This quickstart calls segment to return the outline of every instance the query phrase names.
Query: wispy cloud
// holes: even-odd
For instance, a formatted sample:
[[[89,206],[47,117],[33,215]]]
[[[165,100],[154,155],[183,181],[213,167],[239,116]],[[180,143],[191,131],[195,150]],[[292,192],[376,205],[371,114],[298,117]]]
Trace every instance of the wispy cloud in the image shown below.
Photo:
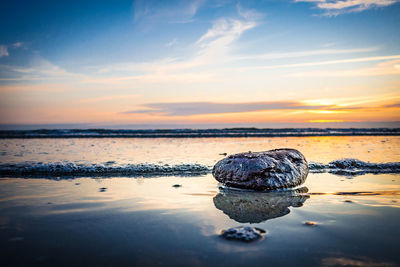
[[[255,21],[251,20],[247,20],[227,19],[223,18],[218,20],[213,24],[212,28],[207,31],[204,35],[200,37],[197,43],[203,46],[209,47],[220,43],[224,45],[232,43],[235,40],[245,31],[255,27],[257,25]]]
[[[12,45],[15,49],[16,48],[24,47],[26,45],[22,42],[17,42]]]
[[[265,68],[274,68],[278,67],[282,68],[301,67],[313,66],[328,65],[337,64],[350,63],[365,62],[378,61],[395,59],[399,59],[400,55],[391,55],[389,56],[383,56],[369,57],[355,58],[336,60],[324,61],[310,62],[294,64],[290,64],[277,66],[265,66]]]
[[[237,7],[238,14],[242,17],[248,20],[258,20],[264,17],[264,14],[257,11],[258,10],[252,9],[246,9],[244,8],[238,3],[236,7]]]
[[[390,104],[385,106],[385,107],[390,108],[400,108],[400,103],[393,103],[395,104]]]
[[[171,23],[185,23],[192,22],[194,17],[199,9],[205,1],[203,0],[194,0],[188,1],[184,0],[164,1],[143,0],[139,0],[134,2],[134,21],[142,21],[154,23],[156,22]]]
[[[62,68],[41,57],[36,55],[35,57],[31,59],[30,66],[26,66],[22,67],[20,66],[0,65],[0,69],[2,70],[0,77],[0,81],[33,81],[54,80],[71,79],[80,77],[84,77],[82,75],[69,72]]]
[[[276,101],[254,102],[238,102],[234,103],[212,102],[183,102],[151,103],[142,105],[136,109],[121,113],[128,114],[146,114],[152,116],[177,117],[181,117],[197,115],[238,113],[272,111],[281,111],[284,113],[312,113],[329,114],[350,113],[355,111],[391,108],[397,108],[399,102],[400,96],[393,94],[383,94],[379,95],[374,95],[366,97],[341,98],[321,99],[314,99],[298,101]]]
[[[301,63],[297,63],[277,65],[266,65],[260,66],[242,67],[238,69],[242,71],[244,70],[263,69],[279,69],[290,68],[307,67],[311,67],[328,65],[343,64],[352,63],[365,62],[384,61],[388,62],[388,60],[395,60],[390,62],[397,64],[390,64],[396,69],[400,68],[397,66],[398,61],[396,60],[400,60],[400,55],[391,55],[389,56],[364,57],[358,58],[353,58],[336,60],[318,61],[305,62]]]
[[[169,42],[165,44],[166,47],[170,47],[176,45],[178,42],[176,38],[175,38]]]
[[[303,101],[305,103],[309,105],[324,104],[325,106],[329,106],[334,108],[336,107],[341,108],[345,108],[347,109],[356,107],[360,108],[360,105],[363,105],[365,107],[378,107],[382,106],[382,103],[395,100],[400,98],[400,96],[396,94],[383,94],[364,96],[360,97],[340,98],[318,99],[307,100]]]
[[[299,72],[290,74],[287,76],[296,77],[348,77],[367,76],[374,77],[372,76],[395,75],[400,75],[400,55],[398,56],[389,57],[386,59],[395,59],[379,63],[372,67],[360,68],[353,69],[347,70],[331,70],[327,71],[323,70],[309,71]],[[352,62],[357,62],[357,61],[349,61]],[[363,61],[358,61],[359,63]]]
[[[133,98],[137,98],[139,96],[136,94],[130,94],[126,95],[109,95],[100,97],[96,97],[84,99],[82,99],[78,102],[83,103],[92,103],[103,102],[108,101],[126,99],[124,100],[129,100]]]
[[[192,102],[170,103],[151,103],[145,105],[140,109],[129,111],[123,113],[130,114],[134,113],[161,114],[165,116],[185,116],[205,114],[234,113],[268,110],[284,110],[319,109],[325,107],[320,105],[305,105],[304,103],[291,101],[283,101],[281,102],[261,102],[239,103],[225,103],[203,102]]]
[[[326,55],[351,54],[362,53],[372,52],[378,50],[378,47],[368,47],[364,48],[342,49],[321,49],[301,51],[283,52],[268,53],[266,54],[248,55],[235,57],[234,59],[238,60],[257,59],[261,59],[265,60],[276,59],[292,58],[305,57],[317,56]]]
[[[26,44],[22,42],[17,42],[10,45],[0,45],[0,58],[2,57],[9,56],[9,49],[24,48],[26,49]]]
[[[313,3],[315,7],[319,8],[319,9],[323,10],[323,14],[329,16],[336,16],[345,13],[360,12],[368,9],[380,7],[385,7],[393,4],[400,1],[398,0],[294,0],[294,2],[304,2]]]
[[[230,46],[239,39],[243,33],[257,26],[257,22],[253,20],[225,18],[221,18],[213,22],[211,27],[192,45],[197,51],[193,56],[184,59],[178,58],[165,58],[154,62],[114,64],[99,68],[99,72],[104,76],[100,79],[94,77],[84,80],[89,83],[96,82],[119,83],[128,81],[145,82],[198,82],[215,80],[216,74],[207,70],[202,70],[194,69],[215,64],[221,64],[231,60],[230,51]],[[115,74],[115,76],[104,78],[105,76]],[[122,77],[121,73],[125,74]]]
[[[69,88],[68,84],[62,83],[47,83],[45,84],[10,84],[0,85],[0,93],[17,93],[38,92],[47,92],[45,93],[54,92],[63,92],[70,91],[70,86]]]
[[[0,58],[6,56],[10,55],[9,54],[8,51],[8,47],[5,45],[0,45]]]
[[[201,48],[197,54],[191,61],[192,64],[203,65],[220,64],[231,60],[230,47],[243,33],[257,26],[257,22],[253,21],[233,19],[227,19],[223,18],[214,22],[213,26],[203,35],[198,40],[196,44]]]

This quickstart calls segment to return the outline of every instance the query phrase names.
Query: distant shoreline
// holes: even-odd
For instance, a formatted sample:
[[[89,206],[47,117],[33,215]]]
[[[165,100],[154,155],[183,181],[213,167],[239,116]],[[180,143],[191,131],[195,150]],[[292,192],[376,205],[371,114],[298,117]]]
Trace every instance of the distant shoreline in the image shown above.
[[[302,137],[337,136],[400,136],[400,128],[226,128],[222,129],[151,129],[137,130],[115,129],[49,129],[27,130],[0,130],[0,139],[22,139],[45,138],[232,138],[265,137]]]

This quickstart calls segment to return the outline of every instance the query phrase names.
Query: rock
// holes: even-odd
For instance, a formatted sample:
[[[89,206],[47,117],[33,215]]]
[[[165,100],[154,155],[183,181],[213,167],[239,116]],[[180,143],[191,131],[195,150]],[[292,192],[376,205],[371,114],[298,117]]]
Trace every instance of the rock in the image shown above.
[[[222,231],[222,232],[221,236],[227,239],[231,240],[235,240],[248,242],[256,240],[262,238],[262,234],[265,234],[266,232],[265,230],[258,228],[254,228],[246,226],[240,226],[238,227],[230,228],[226,230]]]
[[[230,187],[258,190],[269,190],[294,187],[302,184],[305,180],[309,171],[308,164],[304,156],[298,151],[294,149],[276,149],[274,150],[259,152],[250,152],[231,155],[221,160],[215,164],[212,173],[216,180]]]
[[[175,184],[171,187],[178,188],[183,186],[179,184]]]
[[[222,211],[232,219],[240,223],[260,223],[272,219],[284,216],[290,213],[289,207],[301,207],[303,204],[310,196],[306,194],[309,188],[303,187],[295,190],[271,192],[256,192],[252,191],[248,192],[229,190],[223,190],[212,199],[216,208]]]

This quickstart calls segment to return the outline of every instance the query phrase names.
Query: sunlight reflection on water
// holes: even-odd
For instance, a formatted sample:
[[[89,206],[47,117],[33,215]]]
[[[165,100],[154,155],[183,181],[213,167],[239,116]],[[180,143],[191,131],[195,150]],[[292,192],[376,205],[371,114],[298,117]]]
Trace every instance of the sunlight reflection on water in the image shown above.
[[[339,176],[328,173],[310,173],[305,183],[298,189],[278,192],[252,192],[222,188],[211,174],[194,177],[161,177],[133,178],[125,177],[57,179],[0,178],[0,247],[14,265],[38,265],[38,257],[47,265],[71,265],[123,263],[128,264],[163,262],[167,264],[202,265],[262,265],[268,262],[274,265],[302,265],[308,266],[338,264],[369,264],[395,266],[400,260],[396,247],[400,214],[400,174],[369,174],[351,177]],[[343,157],[351,157],[374,162],[400,161],[397,148],[400,139],[394,136],[384,143],[379,142],[384,137],[319,138],[303,138],[281,138],[267,139],[228,139],[130,140],[118,139],[115,144],[108,140],[58,140],[60,144],[40,140],[12,140],[24,143],[25,147],[15,146],[15,153],[27,153],[25,158],[3,157],[2,160],[78,160],[84,153],[88,162],[120,161],[144,161],[195,162],[211,164],[222,157],[221,152],[231,153],[250,150],[262,150],[283,146],[291,146],[303,152],[309,160],[324,162]],[[269,231],[263,241],[249,244],[224,240],[218,236],[222,230],[240,225],[248,225]],[[91,142],[95,143],[96,150],[83,153]],[[315,222],[315,226],[304,225],[308,221]],[[45,148],[50,154],[39,154]],[[62,147],[72,141],[75,145]],[[64,255],[81,255],[76,258]],[[1,140],[2,147],[7,140]],[[34,158],[39,155],[45,158]]]

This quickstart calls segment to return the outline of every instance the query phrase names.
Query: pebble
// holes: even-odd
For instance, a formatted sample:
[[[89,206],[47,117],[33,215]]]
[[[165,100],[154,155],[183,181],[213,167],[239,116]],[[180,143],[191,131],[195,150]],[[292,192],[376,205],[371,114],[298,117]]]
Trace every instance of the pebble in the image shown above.
[[[318,224],[316,222],[312,221],[308,221],[304,222],[304,225],[309,226],[317,226]]]
[[[227,239],[232,240],[236,240],[240,241],[249,242],[257,240],[263,237],[263,234],[267,233],[266,232],[266,231],[260,228],[255,228],[247,226],[241,226],[237,227],[231,228],[222,231],[221,236]]]

